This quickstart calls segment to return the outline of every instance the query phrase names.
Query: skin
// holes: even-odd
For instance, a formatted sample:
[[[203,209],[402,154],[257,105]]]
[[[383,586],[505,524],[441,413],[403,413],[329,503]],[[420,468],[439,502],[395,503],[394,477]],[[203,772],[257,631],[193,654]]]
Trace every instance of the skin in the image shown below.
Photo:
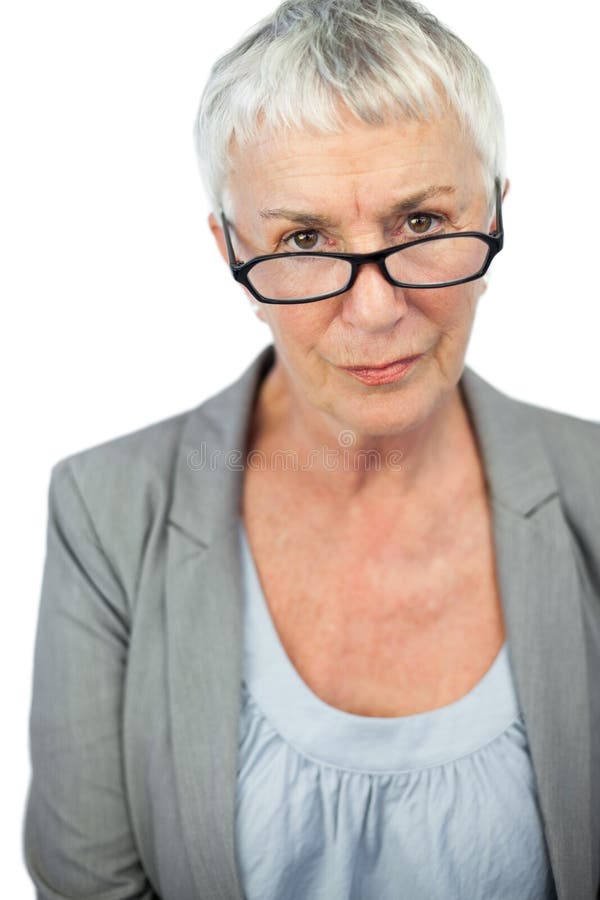
[[[277,361],[259,388],[248,446],[266,453],[292,449],[300,469],[246,470],[242,505],[245,525],[275,627],[293,665],[314,693],[328,704],[358,715],[385,716],[411,715],[453,702],[473,687],[490,667],[506,636],[495,574],[492,534],[482,462],[458,386],[483,280],[444,289],[404,289],[388,284],[375,264],[363,267],[351,291],[311,304],[285,306],[252,303],[272,334]],[[494,229],[481,164],[451,115],[433,122],[397,122],[374,128],[347,115],[342,133],[316,137],[299,131],[264,134],[251,147],[235,148],[224,200],[236,256],[242,260],[287,249],[369,252],[431,233]],[[400,381],[386,385],[366,386],[338,366],[382,363],[417,353],[424,354]],[[311,224],[261,217],[260,210],[286,207],[331,219],[316,235]],[[388,214],[392,205],[432,185],[450,186],[453,190],[395,217]],[[208,220],[223,258],[227,260],[225,238],[213,215]],[[325,466],[325,448],[337,459],[344,452],[344,465]],[[302,247],[288,239],[300,230]]]
[[[485,288],[484,280],[442,289],[405,289],[388,284],[374,264],[362,268],[351,291],[316,303],[286,306],[252,303],[272,334],[277,362],[263,383],[255,412],[255,439],[260,446],[291,448],[310,464],[301,477],[325,498],[366,509],[384,508],[392,486],[396,516],[399,497],[420,499],[424,508],[432,504],[432,488],[465,483],[483,483],[477,450],[458,387],[478,302]],[[224,202],[237,257],[245,261],[259,254],[302,249],[329,251],[368,252],[428,234],[469,230],[489,232],[496,226],[485,189],[482,166],[473,148],[462,137],[453,114],[431,122],[403,121],[380,126],[366,125],[345,112],[343,132],[318,137],[301,131],[265,133],[253,145],[234,149]],[[338,367],[388,361],[418,353],[424,354],[399,382],[369,387]],[[259,211],[283,207],[328,217],[333,224],[317,231],[286,218],[262,218]],[[453,188],[406,214],[390,217],[388,211],[393,204],[434,184]],[[344,445],[352,464],[327,468],[310,452],[327,447],[337,456]],[[211,215],[208,222],[224,260],[228,258],[221,224]],[[364,464],[366,450],[379,454],[380,466]],[[352,432],[350,446],[342,444],[341,432]],[[413,215],[441,216],[443,220],[417,218]],[[289,236],[300,231],[304,235],[294,241]]]

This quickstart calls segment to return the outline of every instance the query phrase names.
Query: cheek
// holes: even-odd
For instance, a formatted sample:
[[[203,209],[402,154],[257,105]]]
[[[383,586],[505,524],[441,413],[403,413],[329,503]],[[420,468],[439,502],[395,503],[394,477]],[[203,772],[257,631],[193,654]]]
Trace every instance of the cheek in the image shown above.
[[[437,325],[443,330],[463,330],[471,326],[476,309],[478,297],[482,292],[481,288],[477,286],[477,281],[468,284],[427,292],[427,298],[415,298],[414,302],[422,311],[426,318]]]
[[[276,341],[290,348],[308,349],[317,344],[331,322],[332,316],[331,310],[325,306],[325,301],[313,303],[286,306],[278,305],[263,305],[267,307],[266,319]]]

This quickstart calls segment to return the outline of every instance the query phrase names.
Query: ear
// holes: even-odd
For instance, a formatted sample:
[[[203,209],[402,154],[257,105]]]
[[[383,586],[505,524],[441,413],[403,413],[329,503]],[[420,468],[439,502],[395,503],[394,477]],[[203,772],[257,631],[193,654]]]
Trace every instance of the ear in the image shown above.
[[[504,202],[505,199],[511,186],[510,179],[506,178],[505,183],[502,195],[502,201]]]
[[[218,222],[212,211],[208,217],[208,224],[217,244],[220,253],[226,263],[229,263],[229,259],[227,249],[224,232],[222,227]]]
[[[264,304],[259,303],[247,290],[248,289],[244,288],[248,297],[251,307],[253,311],[260,320],[266,323],[264,312]]]

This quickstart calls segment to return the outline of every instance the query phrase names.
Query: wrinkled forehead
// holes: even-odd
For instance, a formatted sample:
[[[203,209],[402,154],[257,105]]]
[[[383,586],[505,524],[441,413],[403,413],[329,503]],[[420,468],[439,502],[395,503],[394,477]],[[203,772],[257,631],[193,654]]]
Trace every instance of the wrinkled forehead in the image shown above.
[[[248,215],[255,210],[301,204],[304,208],[337,209],[338,214],[362,211],[366,215],[380,207],[390,195],[418,193],[434,185],[450,187],[457,203],[464,204],[485,190],[483,168],[472,142],[454,115],[447,113],[432,120],[405,119],[373,125],[349,116],[343,129],[335,132],[317,132],[313,129],[267,128],[260,130],[256,138],[246,143],[232,142],[230,149],[230,167],[225,186],[224,202],[231,215]]]

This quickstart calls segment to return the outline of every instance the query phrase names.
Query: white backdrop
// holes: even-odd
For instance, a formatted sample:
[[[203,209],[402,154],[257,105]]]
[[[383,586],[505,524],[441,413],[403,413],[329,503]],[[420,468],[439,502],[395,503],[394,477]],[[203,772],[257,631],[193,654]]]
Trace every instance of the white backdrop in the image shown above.
[[[192,407],[236,377],[270,338],[218,255],[206,225],[207,208],[194,158],[191,131],[199,94],[212,61],[273,6],[271,0],[215,1],[167,0],[10,0],[0,7],[1,138],[0,143],[0,287],[2,299],[2,374],[4,421],[2,484],[5,514],[2,518],[6,595],[2,687],[5,722],[2,774],[4,895],[29,900],[34,894],[22,864],[22,819],[29,772],[27,733],[34,637],[45,543],[47,485],[51,465],[61,457]],[[514,396],[586,418],[600,420],[598,218],[600,209],[597,53],[600,8],[596,0],[564,4],[541,2],[491,4],[473,0],[433,0],[429,7],[481,55],[494,75],[506,113],[511,187],[505,208],[506,249],[494,263],[488,291],[482,299],[467,362],[489,381]]]

